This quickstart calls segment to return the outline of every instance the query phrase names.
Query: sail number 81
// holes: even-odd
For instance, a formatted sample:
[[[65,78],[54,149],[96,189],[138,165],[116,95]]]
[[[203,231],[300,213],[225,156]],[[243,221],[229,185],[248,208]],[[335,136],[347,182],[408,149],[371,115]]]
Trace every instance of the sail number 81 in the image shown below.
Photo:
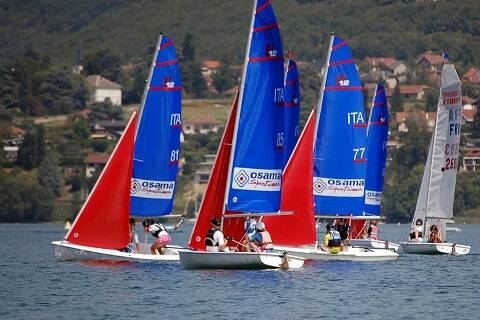
[[[172,150],[171,153],[170,158],[170,162],[178,162],[179,158],[179,149],[175,149],[177,150]]]

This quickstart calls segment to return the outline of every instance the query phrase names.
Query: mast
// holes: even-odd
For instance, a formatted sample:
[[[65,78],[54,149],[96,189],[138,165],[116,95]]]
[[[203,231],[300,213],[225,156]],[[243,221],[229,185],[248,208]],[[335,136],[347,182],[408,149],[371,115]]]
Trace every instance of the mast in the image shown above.
[[[228,200],[229,191],[229,187],[231,182],[231,177],[233,165],[233,155],[236,145],[239,121],[241,112],[244,90],[248,62],[251,45],[252,36],[255,18],[257,5],[257,0],[254,0],[250,27],[247,46],[245,56],[241,82],[240,84],[239,95],[235,120],[234,130],[233,134],[232,147],[230,151],[230,156],[228,169],[227,174],[227,181],[225,187],[225,193],[223,211],[222,209],[221,226],[223,231],[223,226],[225,210]]]
[[[147,96],[150,86],[155,66],[158,55],[160,48],[161,43],[163,36],[161,32],[158,38],[158,40],[157,45],[155,49],[155,53],[153,56],[150,67],[149,72],[147,83],[144,89],[144,90],[141,103],[139,107],[138,123],[142,120],[143,113],[146,101]],[[138,131],[140,126],[137,124],[134,139],[135,142],[137,137]]]
[[[332,49],[334,38],[334,32],[332,32],[330,38],[329,46],[325,64],[325,72],[320,91],[319,100],[318,100],[316,116],[315,124],[314,137],[316,140],[318,128],[323,103],[323,99],[328,73],[329,62],[330,60]]]

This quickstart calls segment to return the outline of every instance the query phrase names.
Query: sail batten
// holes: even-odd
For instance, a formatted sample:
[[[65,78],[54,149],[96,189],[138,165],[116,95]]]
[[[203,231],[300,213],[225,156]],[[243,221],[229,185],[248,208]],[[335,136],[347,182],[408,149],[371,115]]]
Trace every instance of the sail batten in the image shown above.
[[[176,185],[180,147],[181,117],[181,96],[182,86],[174,41],[164,36],[160,36],[151,66],[147,83],[141,105],[141,110],[135,143],[131,193],[131,216],[146,217],[169,215],[172,211],[173,202]]]

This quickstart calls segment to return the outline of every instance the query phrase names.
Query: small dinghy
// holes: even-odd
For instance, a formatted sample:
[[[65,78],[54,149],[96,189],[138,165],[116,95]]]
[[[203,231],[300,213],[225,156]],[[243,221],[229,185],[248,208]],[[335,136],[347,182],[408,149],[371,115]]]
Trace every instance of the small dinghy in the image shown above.
[[[331,219],[342,218],[356,218],[365,219],[364,204],[364,182],[366,161],[365,156],[366,124],[362,89],[356,67],[347,42],[332,34],[326,63],[327,69],[323,82],[317,110],[312,112],[296,145],[283,173],[282,184],[281,211],[293,211],[295,215],[276,217],[264,217],[263,221],[268,226],[274,245],[274,250],[300,256],[309,259],[317,259],[373,261],[394,260],[398,258],[398,254],[386,249],[373,249],[345,246],[341,253],[332,253],[322,250],[315,244],[322,240],[318,239],[315,226],[315,214]]]
[[[150,250],[151,244],[138,243],[139,249],[132,248],[130,218],[165,217],[171,216],[173,204],[179,157],[181,122],[181,83],[177,57],[173,40],[161,35],[157,44],[142,102],[137,126],[137,114],[134,113],[93,189],[66,236],[64,240],[51,242],[55,247],[55,256],[61,260],[117,260],[140,261],[179,261],[178,246],[166,247],[164,254],[153,255]]]
[[[255,0],[254,5],[241,85],[235,101],[220,144],[210,179],[189,242],[189,247],[196,251],[180,251],[181,266],[185,269],[263,269],[282,268],[295,269],[303,266],[305,259],[282,253],[260,252],[240,252],[245,235],[244,223],[247,216],[279,215],[280,203],[281,175],[286,157],[285,153],[284,125],[289,114],[283,112],[284,105],[284,60],[279,28],[275,16],[272,5],[269,0]],[[220,228],[230,239],[228,244],[237,244],[228,252],[207,252],[205,242],[213,217],[221,222]]]
[[[461,113],[461,82],[453,65],[445,64],[442,69],[440,93],[437,110],[437,118],[430,145],[419,195],[414,216],[412,222],[410,241],[401,243],[403,251],[410,254],[442,254],[465,255],[470,251],[470,246],[446,242],[446,223],[453,218],[453,209],[460,143]],[[432,241],[432,232],[435,232],[435,240]]]

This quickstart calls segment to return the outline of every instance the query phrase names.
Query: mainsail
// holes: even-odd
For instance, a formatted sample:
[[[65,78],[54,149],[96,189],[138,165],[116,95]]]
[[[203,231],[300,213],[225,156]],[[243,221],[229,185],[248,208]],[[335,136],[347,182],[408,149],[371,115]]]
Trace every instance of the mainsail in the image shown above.
[[[181,119],[181,92],[182,88],[177,57],[173,40],[161,35],[155,52],[147,83],[142,101],[138,127],[136,134],[131,192],[131,215],[143,217],[150,216],[160,216],[170,214],[172,210],[178,167],[180,147]]]
[[[354,60],[347,42],[338,37],[332,35],[327,60],[326,71],[318,105],[317,123],[315,151],[313,187],[315,199],[315,213],[323,215],[353,216],[364,215],[364,191],[366,163],[366,121],[362,86],[360,80]]]
[[[270,0],[257,0],[254,4],[254,10],[252,18],[238,105],[238,109],[233,140],[232,158],[229,165],[226,203],[226,209],[243,212],[275,212],[279,210],[280,204],[281,176],[283,168],[284,138],[283,118],[284,90],[284,61],[279,29]]]
[[[423,219],[425,231],[427,235],[429,229],[432,224],[436,224],[443,235],[445,241],[445,235],[446,219],[453,219],[453,206],[459,154],[461,122],[461,82],[453,65],[449,64],[445,64],[442,69],[442,73],[440,93],[438,102],[436,123],[432,137],[422,182],[412,223],[413,225],[417,219]]]
[[[300,107],[301,102],[299,77],[296,63],[293,59],[287,59],[284,86],[284,139],[284,163],[286,164],[297,142],[299,134],[299,129]]]
[[[92,247],[108,249],[119,249],[126,248],[129,242],[130,189],[131,185],[132,163],[136,116],[135,112],[130,120],[105,167],[99,177],[90,194],[76,218],[65,239],[72,243]]]
[[[384,87],[379,83],[375,90],[375,94],[372,105],[368,122],[367,133],[367,143],[366,156],[368,160],[367,165],[365,183],[365,214],[378,217],[380,216],[380,211],[384,181],[385,169],[387,153],[388,129],[388,114],[387,99]]]

